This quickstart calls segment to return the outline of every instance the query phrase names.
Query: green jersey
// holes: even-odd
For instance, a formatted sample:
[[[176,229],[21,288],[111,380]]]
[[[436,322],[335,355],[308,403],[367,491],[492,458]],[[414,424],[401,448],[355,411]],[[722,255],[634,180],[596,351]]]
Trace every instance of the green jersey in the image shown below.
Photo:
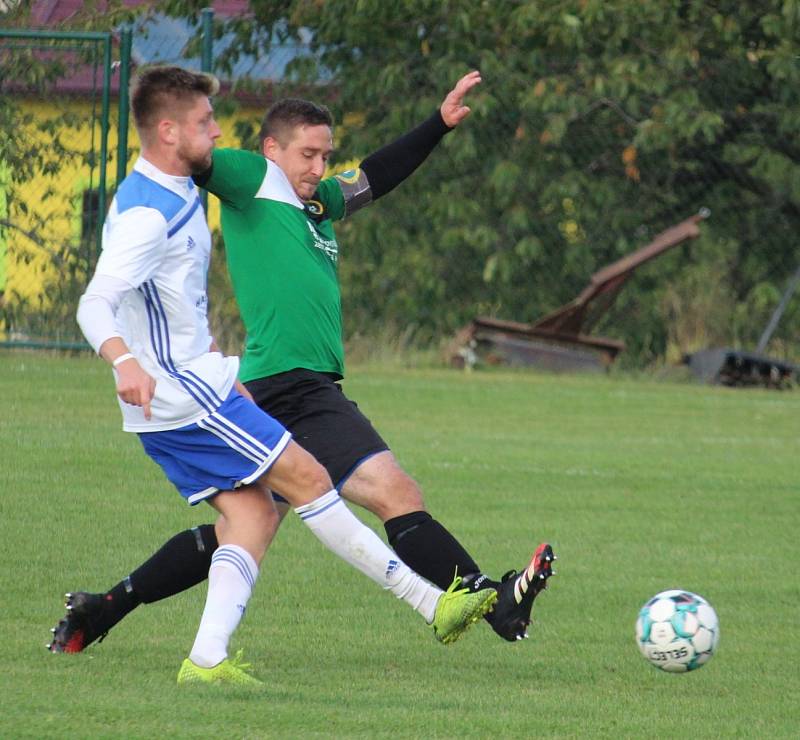
[[[346,207],[340,179],[332,177],[322,180],[313,198],[304,202],[299,199],[281,169],[257,152],[221,148],[214,152],[211,174],[202,186],[220,199],[222,227],[229,271],[246,333],[246,346],[239,377],[244,382],[299,368],[344,375],[341,301],[337,269],[338,247],[332,223],[345,215]]]

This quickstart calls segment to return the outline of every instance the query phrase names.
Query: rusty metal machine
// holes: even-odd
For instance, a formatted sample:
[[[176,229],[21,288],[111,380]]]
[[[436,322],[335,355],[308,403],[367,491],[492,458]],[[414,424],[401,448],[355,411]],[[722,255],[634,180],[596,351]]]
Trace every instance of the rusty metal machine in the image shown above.
[[[619,291],[635,269],[680,244],[699,235],[699,223],[710,215],[706,208],[699,213],[657,235],[649,244],[593,274],[586,287],[573,301],[530,324],[483,317],[475,318],[457,334],[449,354],[451,364],[458,367],[470,367],[480,363],[517,366],[530,365],[551,370],[603,371],[612,363],[625,346],[623,341],[589,334],[602,316],[612,305]]]

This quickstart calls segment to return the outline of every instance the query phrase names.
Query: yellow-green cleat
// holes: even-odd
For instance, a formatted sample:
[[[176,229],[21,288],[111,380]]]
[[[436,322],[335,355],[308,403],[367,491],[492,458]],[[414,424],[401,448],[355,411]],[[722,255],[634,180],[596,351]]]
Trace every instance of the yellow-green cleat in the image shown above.
[[[226,684],[231,685],[257,687],[264,686],[263,682],[253,677],[249,672],[251,665],[242,661],[243,651],[239,650],[233,658],[227,658],[212,668],[199,667],[188,658],[184,659],[176,680],[179,685],[194,683]]]
[[[456,641],[473,624],[492,609],[497,599],[497,593],[495,589],[484,589],[474,592],[466,588],[458,589],[462,579],[458,575],[440,599],[435,612],[433,627],[436,639],[445,644],[450,644]]]

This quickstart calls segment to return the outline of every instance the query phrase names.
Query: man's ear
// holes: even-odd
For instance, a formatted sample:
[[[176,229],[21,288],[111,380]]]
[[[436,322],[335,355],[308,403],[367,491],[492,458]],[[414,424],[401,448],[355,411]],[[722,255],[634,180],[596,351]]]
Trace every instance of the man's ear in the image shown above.
[[[167,119],[159,121],[157,129],[159,140],[163,143],[173,145],[177,142],[177,125],[175,121]]]
[[[265,157],[269,159],[273,159],[274,154],[279,145],[276,139],[268,136],[264,140],[262,144],[262,153]]]

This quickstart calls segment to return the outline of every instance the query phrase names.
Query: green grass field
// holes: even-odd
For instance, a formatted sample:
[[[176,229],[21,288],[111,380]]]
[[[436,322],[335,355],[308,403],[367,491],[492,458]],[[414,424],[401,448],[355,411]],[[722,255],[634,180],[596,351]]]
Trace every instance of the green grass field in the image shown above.
[[[418,615],[328,553],[294,517],[289,518],[268,554],[258,587],[232,646],[242,648],[268,686],[264,692],[175,686],[177,670],[193,641],[206,593],[203,587],[134,611],[106,640],[78,656],[50,655],[44,648],[67,590],[102,590],[114,584],[176,530],[212,519],[209,506],[187,507],[141,450],[135,436],[122,434],[109,373],[98,359],[4,352],[1,356],[2,544],[0,737],[283,737],[797,737],[800,727],[798,622],[800,597],[800,396],[797,392],[743,391],[621,378],[366,367],[353,368],[345,387],[380,429],[408,470],[423,484],[429,509],[466,544],[482,567],[495,576],[526,563],[534,545],[547,538],[559,554],[558,574],[537,603],[531,639],[515,645],[502,642],[482,623],[452,648],[439,645]],[[670,586],[696,591],[711,601],[720,616],[722,637],[718,654],[701,670],[679,676],[659,672],[642,660],[634,641],[634,623],[641,603]],[[363,517],[382,534],[376,519]]]

